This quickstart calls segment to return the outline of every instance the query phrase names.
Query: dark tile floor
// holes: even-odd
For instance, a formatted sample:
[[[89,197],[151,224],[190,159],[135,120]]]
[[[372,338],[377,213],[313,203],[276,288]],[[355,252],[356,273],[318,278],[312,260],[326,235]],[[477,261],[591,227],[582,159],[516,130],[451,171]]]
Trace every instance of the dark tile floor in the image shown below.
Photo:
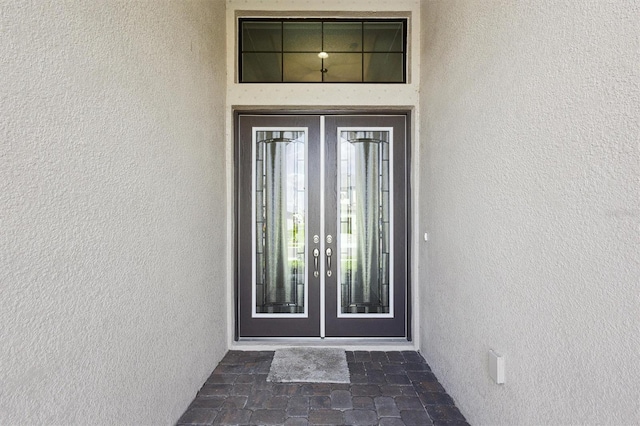
[[[272,383],[266,381],[274,351],[230,351],[215,369],[177,424],[182,425],[206,424],[235,425],[462,425],[469,425],[419,353],[411,351],[396,352],[362,351],[346,351],[351,380],[349,384],[303,383]]]

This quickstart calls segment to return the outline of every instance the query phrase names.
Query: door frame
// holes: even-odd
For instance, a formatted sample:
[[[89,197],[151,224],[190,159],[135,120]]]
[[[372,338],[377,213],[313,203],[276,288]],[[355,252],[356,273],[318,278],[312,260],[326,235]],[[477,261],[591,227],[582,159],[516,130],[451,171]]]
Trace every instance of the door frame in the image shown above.
[[[330,116],[335,115],[346,116],[351,115],[358,116],[372,116],[385,115],[404,116],[406,121],[405,136],[405,152],[406,206],[406,281],[405,319],[406,341],[411,342],[413,338],[413,311],[412,270],[412,207],[411,160],[412,144],[411,135],[413,130],[412,125],[412,111],[406,108],[400,109],[291,109],[284,108],[279,109],[243,108],[233,108],[233,173],[234,206],[233,215],[233,273],[234,277],[233,288],[233,341],[240,342],[240,308],[238,267],[239,260],[238,245],[239,231],[238,227],[239,191],[240,132],[239,115],[279,116]],[[274,340],[279,338],[261,337],[263,338],[251,338],[251,340]],[[361,340],[368,338],[358,337],[353,339]],[[320,340],[325,338],[311,338]],[[310,339],[302,337],[299,339]],[[369,339],[377,339],[373,337]]]

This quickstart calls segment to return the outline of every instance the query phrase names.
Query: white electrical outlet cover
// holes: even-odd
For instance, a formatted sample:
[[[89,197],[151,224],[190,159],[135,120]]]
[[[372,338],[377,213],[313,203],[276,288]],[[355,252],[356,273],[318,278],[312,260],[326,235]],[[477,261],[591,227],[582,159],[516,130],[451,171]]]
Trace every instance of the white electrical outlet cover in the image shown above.
[[[504,357],[491,350],[490,349],[488,358],[489,370],[490,377],[494,380],[496,384],[505,384],[505,362]]]

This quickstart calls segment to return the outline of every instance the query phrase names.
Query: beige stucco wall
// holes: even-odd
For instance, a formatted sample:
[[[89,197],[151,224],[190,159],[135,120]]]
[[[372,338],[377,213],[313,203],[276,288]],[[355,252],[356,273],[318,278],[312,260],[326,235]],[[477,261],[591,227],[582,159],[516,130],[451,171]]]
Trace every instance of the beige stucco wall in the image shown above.
[[[478,1],[444,0],[422,2],[421,171],[419,226],[431,233],[430,242],[421,244],[421,349],[439,378],[472,424],[640,424],[640,3],[636,1]],[[486,354],[491,348],[506,356],[506,384],[498,386],[489,379]]]
[[[226,71],[224,61],[216,60],[225,52],[225,7],[223,1],[0,1],[0,313],[0,424],[172,424],[178,419],[226,349],[226,207],[224,117]]]

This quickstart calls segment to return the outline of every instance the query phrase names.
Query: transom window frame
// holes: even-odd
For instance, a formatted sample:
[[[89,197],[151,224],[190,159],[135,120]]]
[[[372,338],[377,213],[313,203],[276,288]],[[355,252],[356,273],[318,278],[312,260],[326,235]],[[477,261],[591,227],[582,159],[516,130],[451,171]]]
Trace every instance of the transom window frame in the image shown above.
[[[408,77],[408,66],[409,62],[408,53],[408,29],[409,21],[406,17],[390,18],[334,18],[314,17],[310,18],[294,17],[283,18],[279,17],[238,17],[237,22],[237,82],[244,85],[249,84],[375,84],[409,84]],[[401,51],[385,52],[364,50],[364,40],[360,45],[360,51],[338,52],[332,53],[353,53],[360,54],[363,63],[361,71],[361,81],[325,81],[325,74],[327,70],[324,65],[325,58],[320,57],[321,67],[318,71],[322,76],[321,81],[284,81],[284,53],[296,53],[284,50],[284,22],[298,22],[310,23],[319,22],[323,27],[325,23],[359,23],[363,24],[368,23],[397,23],[402,24],[402,32]],[[249,50],[243,50],[243,26],[244,22],[262,22],[281,23],[281,39],[280,50],[269,51]],[[402,55],[402,81],[364,81],[364,56],[369,53],[393,53]],[[279,53],[281,62],[280,71],[281,77],[280,81],[243,81],[243,53]],[[321,31],[323,39],[323,54],[324,52],[324,28]],[[313,51],[305,51],[302,53],[321,53]],[[362,35],[364,39],[364,30]]]

